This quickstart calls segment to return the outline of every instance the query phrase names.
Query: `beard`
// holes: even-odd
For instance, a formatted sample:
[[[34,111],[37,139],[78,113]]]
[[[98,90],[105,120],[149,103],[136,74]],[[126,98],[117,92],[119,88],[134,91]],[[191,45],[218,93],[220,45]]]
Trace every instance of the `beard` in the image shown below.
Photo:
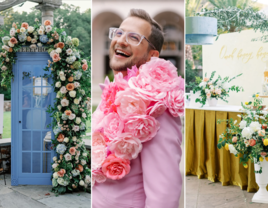
[[[115,52],[111,50],[110,49],[109,56],[109,60],[110,58],[109,64],[110,68],[114,70],[115,71],[119,72],[123,71],[127,71],[127,69],[131,69],[132,68],[135,64],[138,69],[141,65],[146,63],[147,61],[148,52],[143,56],[139,58],[138,57],[130,58],[127,62],[119,64],[113,64],[112,61],[112,56],[113,56]]]

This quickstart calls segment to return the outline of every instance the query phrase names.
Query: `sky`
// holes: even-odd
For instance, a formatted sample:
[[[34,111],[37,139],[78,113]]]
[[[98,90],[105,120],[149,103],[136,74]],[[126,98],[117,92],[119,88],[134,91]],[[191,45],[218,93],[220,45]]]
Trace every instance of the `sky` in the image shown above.
[[[63,3],[72,4],[76,6],[79,6],[80,8],[80,12],[83,12],[89,8],[91,8],[91,0],[62,0]],[[39,4],[37,3],[31,2],[27,1],[27,3],[26,1],[22,7],[15,6],[12,8],[16,11],[22,12],[23,11],[29,12],[31,11],[30,9],[35,6]],[[4,0],[0,0],[0,2],[2,1]]]

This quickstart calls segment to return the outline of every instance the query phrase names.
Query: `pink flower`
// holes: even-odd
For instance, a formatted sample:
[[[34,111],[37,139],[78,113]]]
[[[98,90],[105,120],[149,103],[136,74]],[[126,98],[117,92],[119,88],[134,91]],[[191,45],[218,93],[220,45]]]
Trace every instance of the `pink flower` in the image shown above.
[[[65,169],[59,169],[61,170],[57,172],[57,173],[59,177],[63,177],[66,172]]]
[[[265,152],[261,152],[261,154],[260,152],[261,156],[266,156],[268,154]]]
[[[13,44],[17,44],[18,42],[16,38],[14,37],[13,36],[10,40],[11,43]]]
[[[166,97],[164,102],[167,107],[169,111],[174,117],[183,116],[184,114],[184,91],[180,90],[175,90],[167,93],[167,97]]]
[[[166,105],[162,102],[158,102],[156,103],[152,106],[148,107],[146,112],[148,112],[145,114],[152,116],[156,118],[161,115],[165,112],[167,108]]]
[[[166,97],[167,92],[174,89],[178,89],[181,84],[181,81],[178,76],[176,67],[170,62],[160,58],[152,57],[150,61],[144,64],[140,67],[140,74],[136,77],[130,78],[129,83],[130,88],[136,89],[140,95],[141,95],[145,98],[150,100],[159,101]]]
[[[208,85],[212,85],[212,82],[208,82]]]
[[[53,61],[53,62],[57,62],[61,60],[60,55],[56,53],[54,53],[52,57]]]
[[[180,75],[179,77],[180,82],[179,89],[180,89],[184,91],[184,84],[185,82],[183,78],[182,79]]]
[[[126,90],[118,92],[116,96],[115,104],[117,107],[117,111],[120,117],[123,118],[133,115],[141,115],[146,114],[146,110],[148,105],[149,105],[149,101],[143,99],[134,89],[128,88]]]
[[[103,163],[102,167],[102,171],[105,176],[113,180],[117,180],[121,179],[130,172],[130,161],[126,159],[118,158],[113,154],[110,154],[105,160]]]
[[[115,97],[118,91],[119,92],[121,89],[115,84],[117,83],[110,83],[109,85],[104,88],[102,95],[102,101],[100,105],[100,110],[103,111],[104,114],[107,114],[111,112],[117,112],[115,103],[114,105],[115,99]]]
[[[210,79],[206,77],[202,80],[205,82],[206,82]]]
[[[103,121],[104,135],[110,139],[111,140],[112,140],[120,134],[121,134],[124,128],[124,124],[117,113],[109,113],[104,119]]]
[[[154,117],[146,115],[140,115],[138,116],[128,117],[127,121],[125,124],[124,132],[132,134],[135,137],[139,138],[141,141],[142,142],[146,142],[152,139],[156,134],[160,127],[160,125],[159,123]]]
[[[47,33],[51,31],[52,29],[53,28],[49,25],[47,26],[46,27],[46,31]]]
[[[114,139],[112,141],[109,145],[109,148],[111,152],[114,152],[115,156],[122,158],[129,159],[129,160],[137,158],[138,154],[140,153],[142,149],[142,145],[140,140],[139,139],[134,137],[129,133],[124,133]]]
[[[101,167],[106,157],[106,150],[105,146],[101,145],[97,145],[99,146],[92,146],[92,151],[91,155],[92,159],[92,169],[96,170],[97,169]]]
[[[139,71],[137,67],[136,66],[135,64],[131,69],[127,69],[127,76],[126,76],[123,78],[127,81],[132,77],[136,77],[139,73]]]
[[[237,142],[237,137],[236,136],[232,138],[232,142],[235,143]]]
[[[69,150],[69,152],[71,155],[75,155],[76,151],[75,147],[71,147]]]
[[[217,89],[216,91],[215,89],[216,94],[219,94],[220,96],[221,92],[221,89]]]
[[[105,144],[105,139],[103,134],[97,131],[95,131],[92,135],[92,144],[93,146],[97,146],[100,145],[105,146],[106,142]]]
[[[92,183],[94,187],[95,182],[99,183],[103,183],[105,182],[107,178],[106,177],[101,170],[92,170]]]
[[[95,132],[93,131],[98,130],[102,128],[102,121],[105,116],[103,112],[99,109],[98,109],[93,113],[92,118],[92,131]]]
[[[210,98],[211,97],[211,93],[209,92],[206,94],[207,98]]]
[[[82,67],[83,70],[86,71],[88,67],[88,65],[87,64],[83,64]]]
[[[128,82],[123,78],[123,74],[121,72],[115,75],[115,82],[118,87],[122,90],[127,89],[125,88],[129,88]]]

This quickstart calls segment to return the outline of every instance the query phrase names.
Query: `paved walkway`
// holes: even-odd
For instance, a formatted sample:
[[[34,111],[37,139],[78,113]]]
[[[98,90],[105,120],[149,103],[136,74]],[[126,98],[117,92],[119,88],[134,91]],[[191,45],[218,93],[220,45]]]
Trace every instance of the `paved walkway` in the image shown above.
[[[214,183],[206,179],[198,179],[197,176],[186,176],[186,202],[187,208],[268,208],[268,204],[263,204],[255,203],[251,202],[252,196],[253,198],[254,193],[249,193],[240,189],[240,187],[236,186],[222,186],[220,182]]]
[[[11,186],[10,175],[7,175],[7,186],[4,185],[3,175],[0,175],[0,208],[91,208],[91,195],[87,193],[83,192],[75,193],[71,194],[59,195],[57,198],[54,193],[50,192],[51,190],[51,186],[32,186],[28,185],[20,186]]]

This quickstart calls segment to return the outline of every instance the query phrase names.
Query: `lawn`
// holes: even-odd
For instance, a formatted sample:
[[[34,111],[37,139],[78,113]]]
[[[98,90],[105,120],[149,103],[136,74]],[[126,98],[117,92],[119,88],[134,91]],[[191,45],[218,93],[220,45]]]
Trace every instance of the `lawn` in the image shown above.
[[[1,138],[11,138],[11,112],[4,112],[4,117],[3,120],[4,118],[3,126],[4,124],[3,133],[3,137]],[[87,128],[88,128],[86,133],[90,133],[91,131],[91,127],[90,129],[91,124],[89,119],[86,124]],[[84,139],[90,139],[90,136],[85,136]]]

